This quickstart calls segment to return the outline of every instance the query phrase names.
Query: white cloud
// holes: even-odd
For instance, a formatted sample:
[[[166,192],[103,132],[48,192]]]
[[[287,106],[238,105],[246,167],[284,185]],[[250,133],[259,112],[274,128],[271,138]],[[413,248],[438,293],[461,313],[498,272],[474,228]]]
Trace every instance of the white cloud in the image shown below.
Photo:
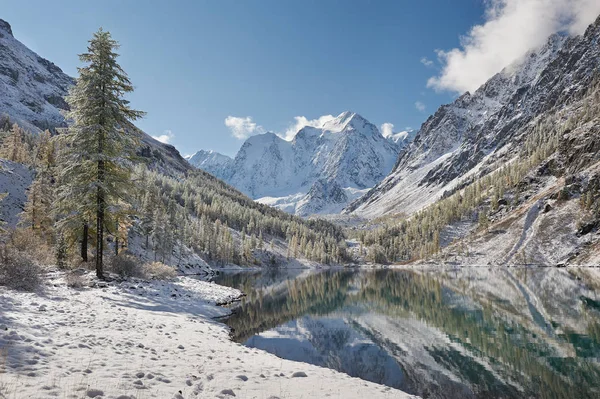
[[[427,67],[429,67],[433,66],[433,61],[429,59],[426,57],[422,57],[420,60],[421,63]]]
[[[156,136],[152,136],[154,139],[158,141],[166,144],[170,144],[171,141],[175,136],[172,132],[171,130],[165,130],[162,135]]]
[[[387,123],[383,123],[380,127],[380,130],[382,135],[387,138],[393,135],[393,132],[394,124],[385,122]]]
[[[294,117],[294,121],[288,128],[285,132],[278,135],[286,140],[292,140],[298,131],[307,126],[315,127],[319,128],[329,121],[330,121],[336,118],[331,115],[325,115],[316,119],[310,120],[303,116],[298,116]]]
[[[517,60],[528,51],[544,44],[548,36],[558,31],[566,31],[572,34],[581,34],[589,24],[593,22],[600,12],[600,1],[596,0],[486,0],[487,8],[485,15],[485,22],[481,25],[473,26],[466,36],[461,37],[461,46],[447,51],[437,50],[437,55],[443,67],[439,76],[430,77],[426,86],[439,90],[447,90],[460,93],[475,90],[497,72]]]
[[[225,120],[225,124],[231,131],[233,136],[238,139],[242,140],[256,134],[264,133],[265,131],[263,127],[255,123],[252,119],[252,117],[240,117],[228,116]]]
[[[423,112],[425,111],[426,107],[426,106],[423,102],[419,101],[415,102],[415,107],[418,111]]]

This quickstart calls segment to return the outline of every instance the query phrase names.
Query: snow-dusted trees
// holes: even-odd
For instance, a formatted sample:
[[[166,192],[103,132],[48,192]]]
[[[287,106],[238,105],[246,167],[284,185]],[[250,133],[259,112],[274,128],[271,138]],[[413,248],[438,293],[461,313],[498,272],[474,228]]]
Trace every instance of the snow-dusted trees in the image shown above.
[[[170,223],[168,214],[163,204],[159,204],[156,208],[153,217],[153,221],[151,233],[153,245],[153,249],[155,254],[155,260],[159,260],[164,263],[166,259],[170,258],[174,246],[173,229]]]
[[[33,166],[39,171],[44,172],[49,174],[53,174],[56,163],[56,143],[52,138],[50,131],[46,130],[40,134],[34,144],[34,153],[32,161]]]
[[[469,221],[475,223],[482,229],[486,229],[491,225],[490,218],[503,206],[516,206],[520,203],[519,184],[532,169],[538,166],[558,149],[560,138],[567,126],[550,117],[532,126],[525,139],[520,154],[491,173],[476,179],[464,182],[453,192],[448,193],[439,201],[406,219],[398,221],[392,217],[387,221],[382,221],[383,226],[372,230],[359,232],[356,236],[366,247],[372,247],[371,253],[383,254],[385,259],[390,262],[407,260],[432,256],[440,251],[441,235],[446,226],[461,221]],[[506,199],[508,191],[511,198]]]
[[[149,250],[149,239],[153,229],[154,205],[153,191],[147,190],[144,195],[142,201],[140,212],[140,225],[142,233],[145,239],[145,248]]]
[[[139,230],[144,238],[150,237],[148,247],[152,248],[157,259],[168,258],[180,248],[181,243],[201,254],[206,260],[226,264],[252,265],[267,258],[262,254],[266,251],[265,239],[272,243],[277,239],[281,242],[290,242],[294,248],[288,257],[304,257],[325,263],[344,260],[345,250],[342,244],[344,236],[340,228],[323,221],[307,221],[252,201],[222,182],[201,171],[188,173],[185,179],[171,178],[146,169],[141,165],[136,168],[134,180],[143,180],[146,184],[143,195],[138,196],[136,206],[140,217]],[[300,249],[300,240],[305,245]]]
[[[50,179],[51,177],[46,173],[39,173],[29,188],[27,195],[27,200],[25,204],[23,213],[21,215],[20,223],[25,226],[32,229],[36,233],[46,235],[51,232],[54,223],[53,200],[54,194]]]
[[[54,179],[56,163],[55,164],[56,155],[55,144],[52,139],[50,133],[47,129],[34,141],[33,149],[32,166],[37,169],[36,177],[29,188],[27,194],[27,201],[20,219],[20,224],[33,230],[36,234],[43,235],[49,243],[52,240],[53,226],[55,219],[54,205],[55,193]]]
[[[5,158],[11,161],[21,163],[26,163],[29,159],[29,147],[25,137],[26,132],[15,123],[12,126],[11,130],[4,139],[0,151],[0,157]]]
[[[118,43],[112,39],[110,33],[100,29],[89,42],[88,51],[80,56],[80,60],[88,65],[79,69],[79,76],[75,85],[70,91],[67,101],[71,109],[67,116],[73,123],[61,137],[65,144],[61,159],[58,195],[59,210],[62,217],[59,227],[76,232],[83,225],[89,221],[95,220],[96,245],[96,271],[99,278],[103,278],[103,259],[104,231],[113,229],[119,219],[123,218],[128,211],[127,204],[131,191],[130,167],[128,161],[133,157],[138,141],[133,129],[127,129],[131,121],[141,117],[144,113],[131,109],[127,100],[123,99],[123,95],[134,90],[126,74],[117,62],[118,55],[115,51],[118,47]]]

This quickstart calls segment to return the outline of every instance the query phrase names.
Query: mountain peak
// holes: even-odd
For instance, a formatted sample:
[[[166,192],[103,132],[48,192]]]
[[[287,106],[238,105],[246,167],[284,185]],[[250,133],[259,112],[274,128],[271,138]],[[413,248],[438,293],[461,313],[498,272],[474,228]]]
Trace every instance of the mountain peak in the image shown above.
[[[7,33],[12,37],[14,37],[13,34],[11,27],[11,25],[6,21],[2,19],[0,19],[0,31],[3,31]]]
[[[340,120],[340,123],[344,124],[348,125],[346,124],[357,122],[363,122],[367,120],[357,113],[350,111],[346,111],[342,113],[336,118],[336,119]]]
[[[282,140],[278,135],[272,132],[266,132],[259,134],[253,135],[246,139],[244,145],[249,144],[254,144],[269,143],[277,141]]]
[[[371,124],[368,121],[360,115],[354,112],[350,111],[343,112],[335,118],[327,122],[323,125],[323,129],[328,130],[332,132],[341,132],[350,128],[354,130],[362,130],[364,126]]]

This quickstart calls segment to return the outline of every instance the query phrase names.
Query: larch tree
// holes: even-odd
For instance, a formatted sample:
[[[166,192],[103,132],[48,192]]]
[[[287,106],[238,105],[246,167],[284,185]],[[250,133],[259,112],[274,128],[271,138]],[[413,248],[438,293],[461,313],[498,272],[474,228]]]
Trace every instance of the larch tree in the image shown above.
[[[61,218],[59,227],[77,230],[95,220],[96,246],[95,258],[97,277],[103,278],[103,264],[104,232],[113,230],[118,220],[131,210],[127,205],[132,191],[131,174],[131,163],[140,139],[133,128],[127,129],[131,122],[143,116],[143,112],[133,110],[124,98],[125,94],[133,91],[133,87],[126,73],[117,62],[118,55],[116,51],[119,46],[109,33],[100,28],[89,42],[87,52],[79,56],[80,60],[88,65],[78,69],[79,77],[66,99],[71,109],[66,115],[71,124],[61,138],[65,143],[59,178],[58,201]]]
[[[56,160],[56,146],[52,138],[50,131],[46,130],[41,133],[37,141],[34,152],[33,166],[37,169],[41,170],[44,172],[52,172],[52,170],[55,166]]]
[[[21,214],[20,224],[27,226],[40,235],[44,235],[50,231],[53,225],[53,216],[52,203],[54,194],[50,181],[50,176],[45,172],[40,172],[30,186],[27,195],[27,200],[24,206],[24,210]]]
[[[27,143],[25,141],[25,132],[15,123],[13,125],[9,134],[3,141],[0,151],[0,156],[14,162],[23,163],[27,161],[28,155]]]

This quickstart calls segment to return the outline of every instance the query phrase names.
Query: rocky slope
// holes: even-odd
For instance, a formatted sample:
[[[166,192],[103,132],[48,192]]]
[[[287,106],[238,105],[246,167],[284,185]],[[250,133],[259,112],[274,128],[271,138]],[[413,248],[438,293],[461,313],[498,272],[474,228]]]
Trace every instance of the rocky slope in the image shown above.
[[[11,25],[0,18],[0,114],[7,114],[14,120],[31,130],[48,128],[65,125],[61,112],[69,107],[63,98],[67,93],[69,87],[75,81],[53,63],[39,56],[13,37]]]
[[[347,207],[346,212],[370,218],[393,213],[412,213],[430,204],[472,176],[487,173],[495,162],[510,159],[510,154],[517,151],[530,123],[540,116],[554,114],[582,95],[589,85],[600,64],[600,51],[597,43],[600,38],[600,18],[582,36],[568,37],[558,34],[551,36],[543,47],[529,53],[518,62],[504,69],[473,93],[465,93],[452,103],[441,107],[424,123],[412,143],[402,150],[393,171],[371,191]]]
[[[288,142],[272,132],[250,137],[243,145],[232,162],[220,157],[208,157],[204,151],[198,157],[199,161],[193,163],[223,179],[246,194],[259,201],[302,216],[318,213],[337,213],[348,203],[376,184],[391,171],[400,148],[410,138],[408,134],[401,137],[384,138],[377,127],[356,113],[345,112],[320,127],[305,126]]]

